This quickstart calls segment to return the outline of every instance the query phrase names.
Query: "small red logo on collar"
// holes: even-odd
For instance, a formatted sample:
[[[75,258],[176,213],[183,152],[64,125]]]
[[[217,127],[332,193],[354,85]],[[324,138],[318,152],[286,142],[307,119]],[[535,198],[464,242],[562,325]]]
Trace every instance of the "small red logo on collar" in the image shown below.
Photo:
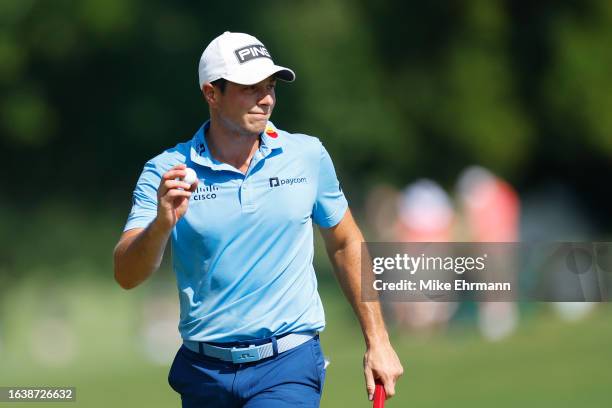
[[[265,132],[269,137],[273,138],[277,138],[278,136],[274,129],[268,128]]]

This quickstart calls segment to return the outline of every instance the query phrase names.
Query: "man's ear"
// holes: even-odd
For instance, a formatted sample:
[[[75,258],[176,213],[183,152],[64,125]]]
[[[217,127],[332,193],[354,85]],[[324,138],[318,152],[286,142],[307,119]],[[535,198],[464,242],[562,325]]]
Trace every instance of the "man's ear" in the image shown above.
[[[210,105],[208,106],[215,106],[217,102],[217,99],[219,90],[214,87],[211,83],[207,82],[202,87],[202,92],[204,100]]]

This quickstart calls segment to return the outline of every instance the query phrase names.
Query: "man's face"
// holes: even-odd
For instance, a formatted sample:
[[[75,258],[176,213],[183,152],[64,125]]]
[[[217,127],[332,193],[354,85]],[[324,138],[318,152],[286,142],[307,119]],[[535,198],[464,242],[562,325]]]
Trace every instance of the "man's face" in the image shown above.
[[[242,85],[234,83],[228,81],[224,93],[218,92],[216,102],[214,108],[219,118],[226,127],[243,134],[259,134],[265,130],[266,124],[272,113],[275,103],[275,90],[276,80],[273,76],[253,85]]]

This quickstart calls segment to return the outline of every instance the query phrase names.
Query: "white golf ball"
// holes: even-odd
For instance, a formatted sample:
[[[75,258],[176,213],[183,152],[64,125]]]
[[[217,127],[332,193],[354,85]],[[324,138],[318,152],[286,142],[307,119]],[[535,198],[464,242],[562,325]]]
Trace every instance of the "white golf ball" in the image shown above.
[[[196,172],[192,169],[190,168],[186,168],[185,171],[186,173],[183,179],[183,181],[191,185],[193,185],[198,179]]]

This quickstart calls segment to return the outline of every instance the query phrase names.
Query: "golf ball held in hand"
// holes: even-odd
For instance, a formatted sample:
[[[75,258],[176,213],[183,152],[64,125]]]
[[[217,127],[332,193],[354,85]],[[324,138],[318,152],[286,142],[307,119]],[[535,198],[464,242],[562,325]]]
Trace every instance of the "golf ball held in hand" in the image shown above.
[[[196,172],[192,169],[191,168],[187,168],[186,167],[185,172],[186,173],[183,179],[183,181],[191,185],[192,185],[198,180]]]

